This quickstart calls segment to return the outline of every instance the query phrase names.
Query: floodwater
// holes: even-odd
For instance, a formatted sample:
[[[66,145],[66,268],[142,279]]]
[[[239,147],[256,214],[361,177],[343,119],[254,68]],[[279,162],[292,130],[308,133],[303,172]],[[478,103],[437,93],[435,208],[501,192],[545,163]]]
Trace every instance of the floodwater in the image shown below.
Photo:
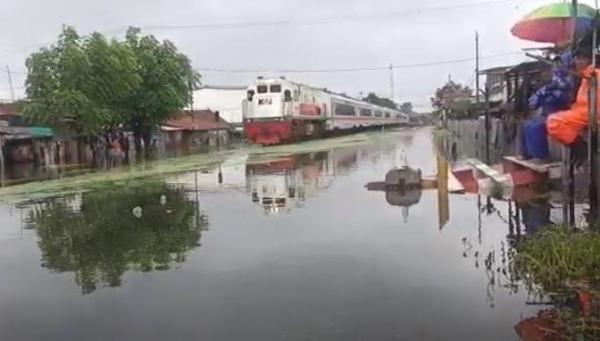
[[[541,308],[505,267],[505,254],[516,234],[531,232],[525,224],[528,210],[505,201],[489,200],[472,195],[451,195],[433,190],[402,194],[366,191],[365,183],[383,180],[386,172],[405,160],[428,175],[436,173],[436,149],[431,128],[357,135],[276,148],[246,148],[153,163],[131,169],[16,186],[0,189],[0,340],[495,340],[518,340],[515,325]]]

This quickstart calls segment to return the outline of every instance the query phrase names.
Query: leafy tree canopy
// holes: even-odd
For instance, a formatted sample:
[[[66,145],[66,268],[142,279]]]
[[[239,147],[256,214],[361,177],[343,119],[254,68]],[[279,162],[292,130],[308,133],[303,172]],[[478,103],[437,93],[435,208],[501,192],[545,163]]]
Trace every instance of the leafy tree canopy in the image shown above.
[[[436,90],[435,95],[431,99],[432,106],[437,109],[447,108],[451,107],[455,104],[469,102],[473,95],[473,90],[468,87],[469,86],[462,85],[451,80]]]
[[[376,94],[371,92],[367,96],[363,98],[363,101],[365,101],[369,103],[393,109],[397,109],[397,105],[394,101],[390,99],[377,96]]]
[[[141,85],[141,78],[138,74],[138,64],[132,51],[125,45],[115,40],[108,40],[98,32],[82,38],[72,27],[65,27],[56,44],[32,54],[27,61],[28,76],[26,82],[28,100],[24,112],[25,117],[33,122],[59,128],[67,128],[81,135],[94,135],[109,127],[118,124],[123,119],[121,105]]]
[[[410,102],[405,102],[401,104],[399,110],[404,113],[409,114],[413,113],[413,104]]]
[[[193,70],[189,58],[178,51],[175,45],[169,41],[159,41],[153,36],[141,36],[139,28],[130,28],[126,35],[126,46],[132,51],[139,66],[138,73],[141,81],[125,102],[124,107],[128,114],[126,122],[138,137],[144,138],[148,143],[150,135],[155,127],[175,113],[179,111],[190,103],[191,91],[197,88],[200,83],[200,75]]]
[[[190,60],[169,41],[160,41],[153,36],[142,36],[139,29],[129,28],[124,41],[109,40],[99,33],[93,33],[88,36],[80,36],[73,27],[65,27],[56,44],[32,54],[27,60],[28,76],[26,82],[28,101],[24,111],[25,117],[34,123],[43,124],[57,128],[66,128],[83,136],[91,136],[116,126],[123,125],[134,131],[138,142],[143,138],[147,140],[159,124],[189,104],[192,90],[199,85],[200,76],[193,70]]]

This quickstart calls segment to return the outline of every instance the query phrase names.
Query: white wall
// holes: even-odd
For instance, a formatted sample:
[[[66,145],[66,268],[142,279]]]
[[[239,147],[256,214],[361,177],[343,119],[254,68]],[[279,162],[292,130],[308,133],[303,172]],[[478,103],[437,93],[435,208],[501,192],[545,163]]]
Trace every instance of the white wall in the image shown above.
[[[194,99],[193,110],[204,110],[219,111],[221,117],[231,124],[241,124],[243,119],[242,116],[242,102],[246,95],[246,88],[244,87],[221,88],[213,87],[207,87],[194,91]]]

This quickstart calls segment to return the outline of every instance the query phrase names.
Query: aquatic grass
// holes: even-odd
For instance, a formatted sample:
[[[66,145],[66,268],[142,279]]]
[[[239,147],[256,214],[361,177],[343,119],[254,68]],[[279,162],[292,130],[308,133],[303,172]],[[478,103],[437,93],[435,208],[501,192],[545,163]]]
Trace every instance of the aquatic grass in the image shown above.
[[[511,253],[513,269],[525,283],[531,291],[536,291],[538,296],[550,298],[554,307],[544,311],[544,319],[552,321],[558,334],[556,340],[600,340],[600,315],[596,308],[600,297],[600,233],[593,231],[577,231],[557,225],[548,227],[533,235],[519,241]],[[583,305],[587,305],[589,310],[584,310]]]
[[[0,203],[17,203],[82,192],[93,191],[112,186],[126,186],[132,181],[151,180],[171,175],[213,168],[220,164],[225,165],[231,165],[251,163],[257,163],[280,159],[293,154],[309,153],[329,150],[333,148],[340,148],[351,147],[393,139],[398,135],[394,131],[385,133],[363,133],[335,138],[311,141],[295,144],[270,147],[246,146],[236,150],[225,150],[154,161],[147,161],[130,166],[126,166],[110,171],[99,171],[59,179],[39,181],[0,188]],[[249,155],[252,159],[248,160]]]
[[[592,286],[600,285],[600,233],[592,232],[573,231],[560,226],[551,226],[527,238],[517,245],[514,261],[515,267],[529,283],[551,291],[575,285],[579,283],[586,283]]]

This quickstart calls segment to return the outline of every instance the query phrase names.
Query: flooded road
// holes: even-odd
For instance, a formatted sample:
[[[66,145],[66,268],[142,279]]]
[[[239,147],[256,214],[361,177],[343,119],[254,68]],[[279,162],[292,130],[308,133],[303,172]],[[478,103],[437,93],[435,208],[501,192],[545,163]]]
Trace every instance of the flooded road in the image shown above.
[[[193,340],[516,340],[515,324],[540,309],[514,278],[501,265],[515,228],[508,202],[492,200],[488,215],[476,196],[449,195],[448,210],[436,190],[424,191],[412,198],[395,198],[382,192],[368,192],[364,187],[367,182],[378,181],[406,155],[409,165],[427,175],[436,173],[436,150],[430,128],[364,134],[275,148],[251,148],[158,162],[118,171],[5,188],[0,190],[0,340]],[[492,267],[484,265],[492,252],[497,259]]]

